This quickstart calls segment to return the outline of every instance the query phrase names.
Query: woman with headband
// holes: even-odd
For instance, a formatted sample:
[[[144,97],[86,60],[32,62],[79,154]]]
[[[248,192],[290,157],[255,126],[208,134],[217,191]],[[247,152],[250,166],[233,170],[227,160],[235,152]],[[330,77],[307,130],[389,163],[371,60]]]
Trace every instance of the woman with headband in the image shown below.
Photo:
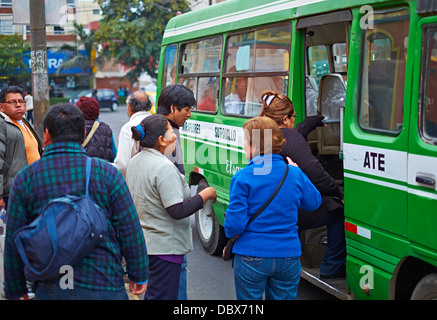
[[[216,192],[214,188],[210,187],[191,197],[190,189],[185,180],[176,167],[165,155],[174,152],[176,137],[170,124],[164,115],[152,115],[147,117],[137,126],[132,128],[132,136],[134,140],[139,141],[142,148],[141,152],[134,156],[129,162],[126,175],[126,181],[132,195],[145,238],[149,259],[149,281],[144,300],[177,300],[180,274],[184,254],[193,250],[192,235],[189,216],[203,207],[204,203],[208,200],[216,201]]]
[[[316,210],[312,212],[307,212],[301,209],[299,211],[299,215],[298,226],[300,230],[315,228],[327,225],[328,239],[327,249],[324,256],[320,269],[320,277],[325,279],[343,277],[345,276],[345,266],[346,250],[344,224],[344,208],[343,195],[334,179],[327,173],[319,161],[313,154],[306,140],[306,135],[316,126],[319,121],[316,117],[306,117],[310,120],[299,124],[299,128],[293,129],[295,125],[296,114],[292,103],[289,98],[274,91],[264,91],[261,96],[263,102],[263,106],[260,116],[265,116],[274,120],[279,126],[286,141],[283,146],[281,154],[285,161],[288,157],[298,165],[300,169],[304,172],[322,195],[322,205]]]

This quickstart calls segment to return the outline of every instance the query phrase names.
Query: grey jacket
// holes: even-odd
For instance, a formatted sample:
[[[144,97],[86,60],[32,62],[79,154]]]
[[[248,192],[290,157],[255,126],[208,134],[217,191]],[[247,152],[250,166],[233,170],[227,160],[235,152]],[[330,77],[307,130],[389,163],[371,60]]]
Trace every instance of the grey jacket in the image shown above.
[[[9,196],[9,191],[16,174],[28,164],[27,159],[24,139],[20,129],[14,124],[13,124],[8,116],[1,112],[0,113],[0,198],[7,197]]]

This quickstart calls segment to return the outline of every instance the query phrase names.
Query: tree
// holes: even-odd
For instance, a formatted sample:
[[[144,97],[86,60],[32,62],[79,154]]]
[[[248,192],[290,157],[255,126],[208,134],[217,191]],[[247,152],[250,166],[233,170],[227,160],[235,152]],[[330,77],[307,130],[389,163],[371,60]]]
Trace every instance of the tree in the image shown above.
[[[143,72],[147,72],[152,78],[157,78],[157,67],[159,60],[162,38],[167,22],[179,12],[186,12],[190,10],[186,0],[146,0],[142,1],[138,0],[120,0],[116,1],[102,0],[97,0],[101,6],[104,18],[100,23],[99,29],[96,36],[103,46],[103,54],[109,57],[113,57],[125,66],[133,68],[126,74],[131,82],[135,82]]]
[[[28,54],[30,46],[28,42],[22,40],[19,35],[13,34],[15,35],[10,35],[0,36],[0,75],[6,77],[10,78],[14,78],[20,81],[30,78],[30,74],[27,66],[23,60],[23,54],[27,53]]]
[[[98,43],[96,42],[95,31],[91,30],[88,34],[85,30],[83,26],[75,22],[73,23],[74,29],[72,32],[76,37],[76,44],[73,46],[68,44],[64,44],[53,51],[59,51],[67,54],[67,58],[58,68],[56,72],[57,76],[64,69],[68,69],[76,67],[79,67],[82,71],[90,73],[90,87],[94,88],[95,81],[96,65],[102,63],[102,57],[96,57]],[[85,51],[79,50],[81,43]],[[80,43],[77,42],[78,38]]]

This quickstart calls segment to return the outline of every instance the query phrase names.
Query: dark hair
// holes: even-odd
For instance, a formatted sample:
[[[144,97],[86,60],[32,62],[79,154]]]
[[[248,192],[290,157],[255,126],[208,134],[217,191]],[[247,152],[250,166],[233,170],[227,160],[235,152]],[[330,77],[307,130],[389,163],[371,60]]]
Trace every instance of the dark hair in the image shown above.
[[[183,85],[178,84],[174,84],[168,86],[163,89],[158,99],[157,106],[158,104],[157,113],[165,115],[171,113],[171,105],[176,106],[180,110],[188,106],[191,107],[196,106],[196,100],[194,96],[193,91],[187,87]]]
[[[6,95],[10,93],[19,93],[22,95],[23,99],[25,95],[23,90],[21,87],[17,86],[9,86],[0,91],[0,103],[4,103],[6,100]]]
[[[97,119],[99,115],[100,109],[98,101],[95,98],[83,96],[76,102],[76,106],[81,110],[84,115],[85,119],[90,120],[95,120]]]
[[[149,96],[145,93],[140,91],[136,91],[136,92],[131,93],[126,100],[127,104],[129,104],[133,113],[135,113],[141,111],[149,111],[151,108],[151,101]]]
[[[82,144],[84,140],[85,124],[85,119],[83,114],[79,108],[72,104],[68,103],[60,103],[50,107],[44,119],[43,124],[44,131],[47,128],[53,142],[76,142]]]
[[[164,136],[167,130],[168,125],[168,121],[166,117],[162,115],[156,114],[147,117],[141,121],[140,125],[141,125],[145,134],[143,138],[141,134],[135,126],[131,127],[132,135],[133,140],[140,141],[141,147],[145,147],[152,148],[156,143],[159,137],[160,136]]]

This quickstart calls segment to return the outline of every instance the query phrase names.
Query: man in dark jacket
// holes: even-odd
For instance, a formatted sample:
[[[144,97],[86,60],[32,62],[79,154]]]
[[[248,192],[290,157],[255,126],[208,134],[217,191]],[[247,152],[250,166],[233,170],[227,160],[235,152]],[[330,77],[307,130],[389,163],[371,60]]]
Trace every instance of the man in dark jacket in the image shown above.
[[[8,122],[4,119],[3,114],[0,113],[0,208],[7,208],[9,194],[9,190],[12,184],[12,182],[18,172],[28,164],[26,154],[24,140],[20,130],[15,125],[10,122]]]
[[[0,209],[7,206],[10,187],[15,176],[19,171],[27,165],[39,159],[43,151],[42,140],[23,116],[26,111],[26,107],[24,97],[24,92],[19,86],[9,86],[0,91],[0,97]]]
[[[24,91],[19,86],[10,86],[0,91],[0,110],[3,114],[1,115],[9,122],[11,122],[21,130],[25,143],[27,159],[29,164],[30,164],[40,159],[43,151],[43,142],[42,140],[24,116],[26,112],[25,97]]]

